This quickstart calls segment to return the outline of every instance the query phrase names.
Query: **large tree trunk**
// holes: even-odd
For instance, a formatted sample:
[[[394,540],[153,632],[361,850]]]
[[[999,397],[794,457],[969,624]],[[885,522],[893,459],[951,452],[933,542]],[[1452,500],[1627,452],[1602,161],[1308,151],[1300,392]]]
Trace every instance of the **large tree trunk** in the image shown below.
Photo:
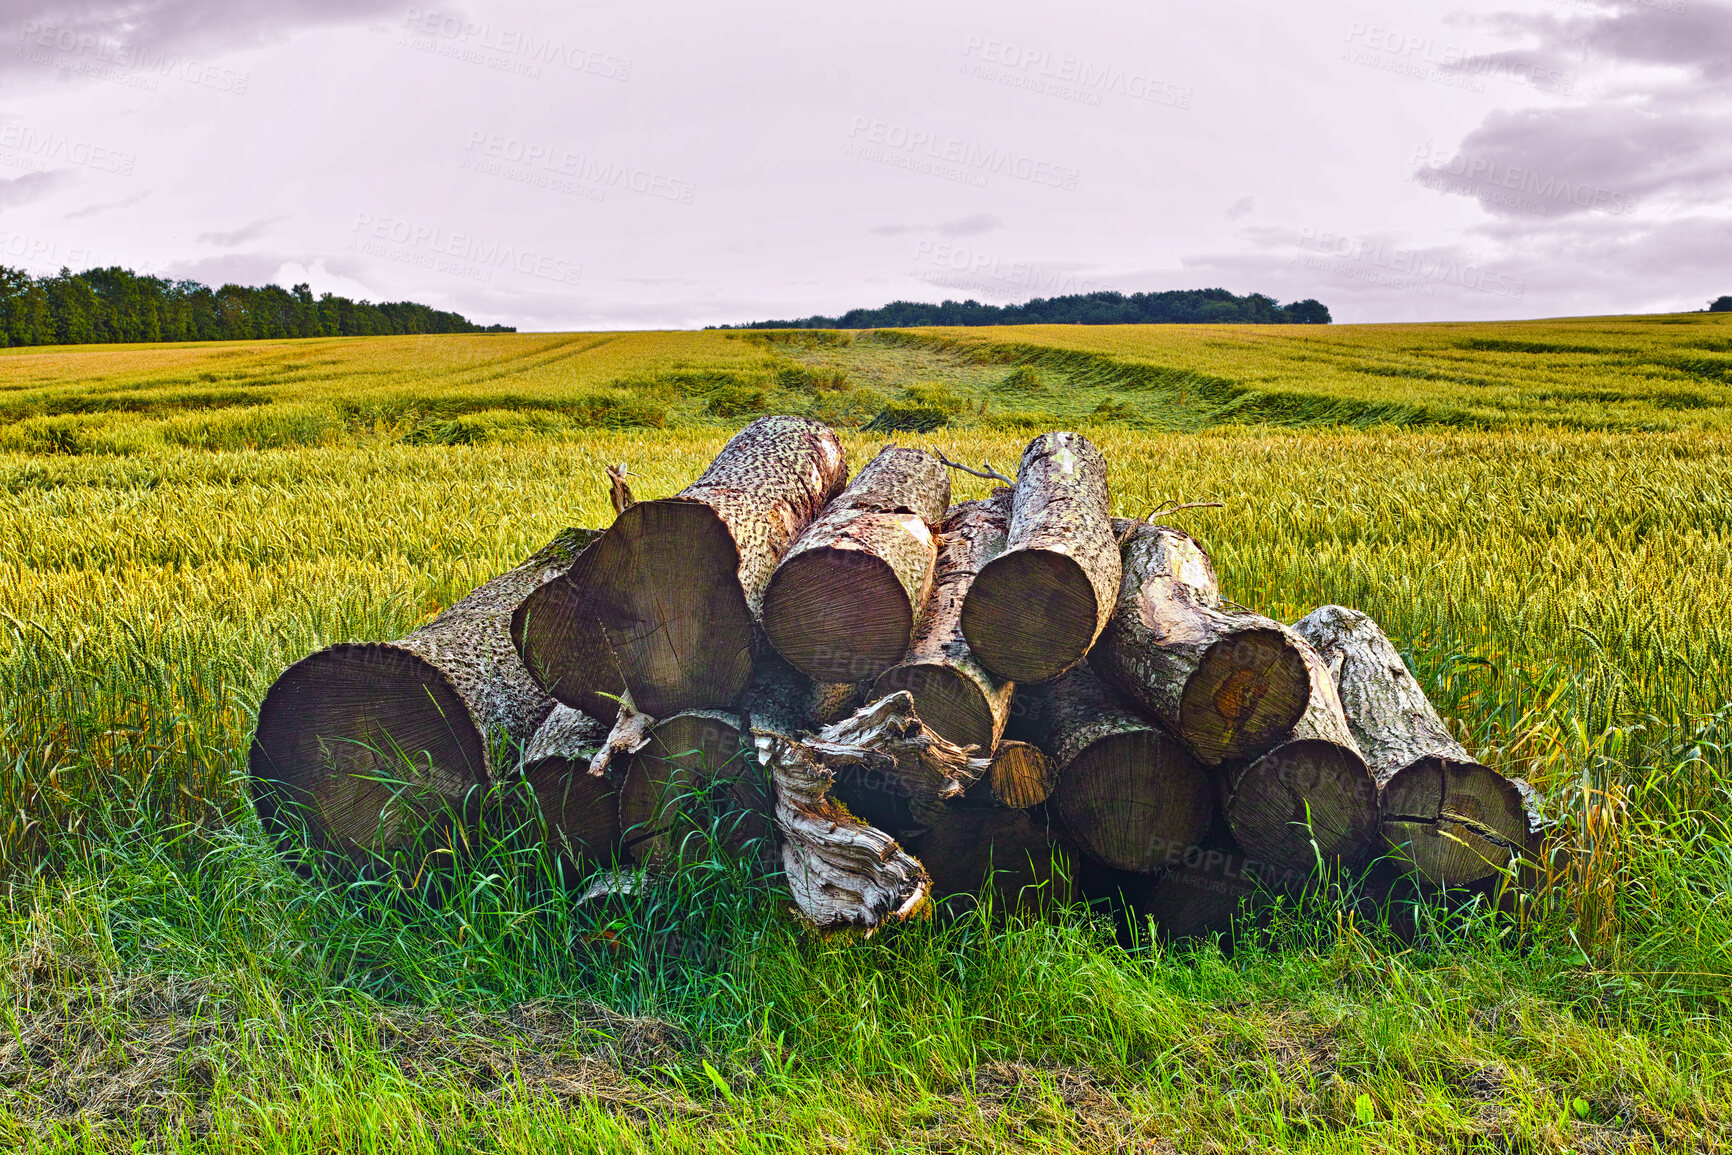
[[[1157,870],[1172,848],[1189,846],[1209,827],[1215,810],[1215,790],[1208,776],[1186,749],[1165,731],[1129,712],[1114,693],[1085,666],[1076,668],[1045,690],[1040,706],[1040,744],[1058,766],[1058,781],[1049,805],[1074,843],[1104,865],[1135,872]]]
[[[937,547],[933,536],[949,505],[950,471],[937,458],[920,450],[890,446],[881,451],[801,535],[778,564],[764,595],[762,617],[767,639],[782,656],[803,673],[823,683],[857,682],[874,678],[903,656],[929,599]]]
[[[1071,901],[1073,866],[1043,819],[1022,810],[958,805],[947,807],[931,830],[913,842],[910,848],[932,877],[934,897],[952,914],[969,910],[983,893],[991,893],[997,915],[1046,912]]]
[[[1381,834],[1392,853],[1430,884],[1456,887],[1487,878],[1536,848],[1542,826],[1525,783],[1509,779],[1474,760],[1450,732],[1386,635],[1368,615],[1337,605],[1313,610],[1294,629],[1317,649],[1334,676],[1352,733],[1364,752],[1380,792]]]
[[[472,794],[494,779],[493,744],[498,739],[521,747],[555,707],[517,656],[509,635],[510,616],[529,593],[561,574],[598,531],[567,529],[527,561],[473,591],[428,624],[394,642],[333,645],[295,663],[277,679],[263,701],[249,756],[254,801],[263,822],[282,837],[304,828],[312,845],[358,863],[417,841],[438,813],[467,811]]]
[[[750,682],[756,629],[763,596],[775,567],[792,542],[841,489],[846,479],[845,453],[833,430],[803,417],[777,416],[758,419],[731,439],[696,483],[670,499],[639,502],[626,508],[596,546],[589,585],[599,617],[636,707],[661,719],[688,709],[732,709]]]
[[[520,774],[535,796],[544,844],[554,857],[562,881],[569,887],[581,879],[592,865],[613,862],[622,847],[618,791],[610,779],[588,774],[588,764],[607,736],[607,726],[584,713],[560,704],[551,712],[524,748]]]
[[[1292,636],[1279,623],[1250,612],[1223,610],[1213,565],[1200,544],[1179,530],[1149,524],[1119,523],[1127,536],[1123,546],[1124,574],[1113,621],[1104,634],[1092,661],[1098,672],[1179,737],[1206,765],[1253,759],[1293,730],[1310,701],[1310,675]]]
[[[981,566],[1004,549],[1010,518],[1012,491],[1001,487],[988,500],[964,502],[950,509],[943,522],[934,584],[929,607],[904,658],[878,678],[872,692],[875,697],[903,689],[911,694],[922,721],[958,746],[973,746],[977,755],[990,755],[1003,731],[1014,685],[991,675],[969,649],[961,627],[963,603]]]
[[[775,857],[770,823],[771,795],[760,768],[748,758],[741,715],[728,711],[690,710],[654,722],[647,730],[647,744],[625,759],[620,796],[620,815],[625,847],[639,864],[654,867],[702,860],[719,851],[732,857],[752,857],[767,867]]]
[[[511,641],[534,679],[557,701],[600,719],[612,717],[626,686],[595,609],[590,587],[597,550],[592,547],[575,554],[564,573],[530,593],[511,615]]]
[[[962,631],[973,653],[1000,679],[1036,684],[1056,678],[1083,659],[1111,616],[1120,585],[1120,553],[1111,531],[1106,463],[1096,446],[1077,433],[1045,433],[1029,444],[1021,460],[1005,551],[982,566],[967,594],[961,614]]]
[[[1286,740],[1245,766],[1226,768],[1225,817],[1237,842],[1252,857],[1280,870],[1307,873],[1337,862],[1350,867],[1358,865],[1371,851],[1378,837],[1377,789],[1362,754],[1351,733],[1331,674],[1310,644],[1298,642],[1310,679],[1310,704]]]

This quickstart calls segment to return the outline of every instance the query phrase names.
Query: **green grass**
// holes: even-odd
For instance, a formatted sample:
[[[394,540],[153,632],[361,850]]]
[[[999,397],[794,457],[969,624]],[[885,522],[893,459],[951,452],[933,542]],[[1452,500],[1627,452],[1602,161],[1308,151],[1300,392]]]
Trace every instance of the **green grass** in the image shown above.
[[[1715,399],[1728,330],[1688,316],[1469,326],[978,330],[880,336],[659,334],[414,338],[0,353],[0,875],[0,1148],[259,1150],[1702,1150],[1732,1135],[1732,705],[1732,442]],[[857,461],[890,437],[1010,470],[1031,429],[1081,424],[1111,461],[1115,511],[1133,516],[1167,500],[1224,502],[1176,516],[1211,545],[1229,596],[1289,621],[1327,600],[1360,606],[1383,622],[1468,744],[1494,766],[1532,778],[1562,821],[1543,886],[1510,915],[1421,913],[1412,936],[1322,890],[1221,947],[1126,944],[1082,910],[1042,923],[918,924],[869,939],[814,939],[791,922],[779,887],[704,856],[670,886],[597,906],[551,885],[548,864],[519,830],[495,829],[434,885],[320,886],[285,867],[252,821],[241,781],[253,710],[277,672],[318,645],[400,635],[570,525],[606,522],[605,463],[628,461],[639,498],[676,492],[761,402],[770,409],[830,407]],[[926,431],[864,429],[881,415],[916,411]],[[957,499],[983,495],[986,483],[958,476]]]

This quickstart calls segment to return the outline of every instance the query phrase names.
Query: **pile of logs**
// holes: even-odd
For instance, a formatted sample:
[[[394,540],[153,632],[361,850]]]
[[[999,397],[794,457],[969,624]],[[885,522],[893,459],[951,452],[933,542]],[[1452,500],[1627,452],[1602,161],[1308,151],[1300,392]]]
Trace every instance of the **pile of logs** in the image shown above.
[[[1477,762],[1451,733],[1379,625],[1355,610],[1325,605],[1289,627],[1223,600],[1209,554],[1183,530],[1110,516],[1106,460],[1078,433],[1046,433],[1027,445],[1015,481],[984,499],[951,504],[951,463],[919,449],[888,446],[852,477],[836,433],[803,417],[767,416],[739,432],[692,485],[671,498],[637,502],[612,470],[616,519],[606,531],[572,530],[398,642],[330,646],[287,669],[262,703],[250,760],[256,806],[269,829],[358,865],[438,826],[472,821],[481,793],[514,778],[532,790],[545,836],[575,876],[616,861],[669,870],[702,844],[783,871],[799,910],[818,927],[876,926],[928,909],[935,899],[991,892],[1020,909],[1110,892],[1175,935],[1220,926],[1243,897],[1300,885],[1323,870],[1387,863],[1428,887],[1458,887],[1491,878],[1535,851],[1540,827],[1526,787]]]

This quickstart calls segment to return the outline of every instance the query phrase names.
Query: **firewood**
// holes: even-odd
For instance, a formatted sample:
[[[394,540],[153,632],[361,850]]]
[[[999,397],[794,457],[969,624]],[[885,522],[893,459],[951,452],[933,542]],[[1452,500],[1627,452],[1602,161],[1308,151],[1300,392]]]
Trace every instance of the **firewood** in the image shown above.
[[[968,799],[976,804],[993,805],[1009,809],[1023,810],[1041,805],[1049,798],[1057,782],[1057,770],[1052,760],[1034,743],[1007,739],[1000,742],[991,759],[987,774],[969,790]]]
[[[592,545],[573,555],[563,573],[531,592],[510,616],[511,641],[530,673],[551,697],[596,718],[612,718],[619,698],[625,691],[625,683],[596,611],[590,590],[597,553]]]
[[[595,547],[588,589],[628,690],[640,710],[661,719],[689,709],[730,709],[737,705],[751,678],[755,636],[763,597],[775,567],[797,536],[841,489],[846,479],[845,453],[833,430],[801,417],[774,416],[759,419],[734,436],[695,483],[671,499],[636,502],[625,509]]]
[[[911,843],[910,849],[932,876],[934,897],[952,914],[970,910],[983,891],[991,891],[997,914],[1030,914],[1051,910],[1072,900],[1072,864],[1044,820],[1023,810],[957,805],[948,807],[929,831]]]
[[[986,500],[960,503],[949,510],[943,522],[935,577],[928,610],[903,660],[879,676],[873,688],[874,697],[903,689],[912,695],[921,720],[958,746],[973,746],[977,755],[990,756],[1003,730],[1014,684],[992,676],[970,650],[961,626],[963,604],[980,567],[1003,550],[1009,525],[1012,491],[1001,487]]]
[[[625,848],[643,866],[662,867],[697,860],[718,850],[730,856],[753,858],[766,867],[774,858],[769,790],[761,771],[746,755],[743,719],[736,712],[690,709],[654,722],[647,730],[647,744],[626,758],[620,789],[620,818]]]
[[[588,866],[613,862],[622,846],[618,791],[613,780],[587,773],[590,760],[607,736],[607,726],[588,715],[560,704],[548,715],[523,751],[520,773],[536,800],[542,837],[568,885],[585,875]]]
[[[1449,730],[1383,630],[1366,614],[1340,606],[1324,606],[1307,615],[1294,629],[1319,651],[1335,678],[1349,726],[1366,757],[1379,790],[1382,838],[1392,854],[1428,883],[1457,887],[1489,877],[1537,849],[1544,826],[1527,783],[1504,776],[1476,761]]]
[[[1099,673],[1181,739],[1206,766],[1254,759],[1293,731],[1310,703],[1311,677],[1293,635],[1276,622],[1255,613],[1224,609],[1212,563],[1198,541],[1178,530],[1158,525],[1119,523],[1126,536],[1123,546],[1123,581],[1118,590],[1115,614],[1091,660]]]
[[[961,613],[961,628],[970,648],[987,669],[1004,680],[1036,684],[1058,677],[1083,659],[1111,616],[1120,585],[1121,557],[1110,526],[1106,462],[1096,447],[1079,433],[1045,433],[1027,446],[1021,461],[1004,552],[984,563],[967,593]]]
[[[764,594],[762,617],[769,643],[797,669],[821,683],[857,682],[874,678],[903,656],[929,600],[937,548],[934,536],[949,504],[950,475],[938,459],[920,450],[890,446],[881,451],[801,535],[781,559]]]
[[[281,839],[304,829],[313,846],[356,864],[414,842],[439,812],[464,812],[476,792],[496,779],[492,762],[495,739],[521,747],[555,707],[519,658],[508,634],[511,615],[529,593],[559,576],[599,531],[575,528],[564,532],[526,561],[473,591],[426,625],[393,642],[335,644],[293,664],[276,680],[264,699],[249,754],[251,789],[262,822]]]

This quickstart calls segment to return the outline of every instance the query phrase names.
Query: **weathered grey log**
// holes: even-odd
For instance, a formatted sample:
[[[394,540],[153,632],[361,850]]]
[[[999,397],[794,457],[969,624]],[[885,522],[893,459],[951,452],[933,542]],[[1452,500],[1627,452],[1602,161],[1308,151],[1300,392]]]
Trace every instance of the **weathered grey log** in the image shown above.
[[[874,678],[903,656],[928,603],[937,548],[934,535],[949,504],[950,472],[935,456],[916,449],[890,446],[881,451],[801,534],[777,565],[763,598],[762,621],[770,644],[795,667],[820,683],[857,682]]]
[[[966,596],[961,615],[962,632],[975,656],[997,677],[1015,682],[1038,683],[1054,679],[1083,659],[1111,616],[1120,585],[1121,555],[1111,532],[1106,462],[1096,447],[1079,433],[1043,433],[1024,450],[1014,494],[1005,551],[983,564]]]
[[[1309,614],[1294,627],[1319,652],[1335,678],[1350,728],[1364,753],[1380,792],[1381,835],[1391,852],[1428,883],[1455,887],[1484,879],[1506,868],[1513,858],[1536,851],[1544,827],[1526,783],[1507,778],[1476,761],[1449,731],[1388,637],[1368,615],[1342,606],[1323,606]]]
[[[771,827],[772,801],[761,769],[748,757],[742,715],[730,711],[690,710],[659,720],[649,727],[645,746],[627,757],[620,792],[620,817],[625,847],[636,862],[653,868],[700,860],[718,852],[768,865],[776,854]]]
[[[556,700],[601,720],[612,717],[626,686],[597,614],[590,588],[594,561],[598,555],[592,547],[574,553],[563,573],[531,592],[512,613],[510,627],[512,643],[534,679]]]
[[[1378,838],[1377,787],[1349,727],[1331,674],[1311,645],[1296,640],[1310,678],[1309,706],[1286,739],[1247,765],[1225,767],[1224,815],[1235,839],[1248,855],[1284,871],[1295,870],[1309,873],[1337,864],[1354,867],[1368,856]]]
[[[612,862],[621,850],[621,831],[618,793],[614,781],[588,773],[589,762],[607,737],[607,726],[578,710],[560,704],[548,715],[523,751],[520,774],[535,796],[542,837],[568,885],[583,876],[591,865]]]
[[[1116,611],[1090,661],[1101,675],[1180,738],[1205,765],[1254,759],[1290,733],[1310,702],[1310,676],[1292,634],[1276,622],[1255,613],[1223,609],[1212,562],[1200,544],[1182,531],[1158,525],[1119,523],[1126,536],[1123,546],[1123,580],[1118,590]]]
[[[1054,760],[1059,778],[1049,805],[1076,845],[1105,865],[1135,872],[1155,871],[1173,848],[1189,846],[1209,827],[1215,810],[1215,790],[1206,773],[1180,742],[1153,723],[1138,717],[1085,665],[1074,669],[1045,690],[1040,716],[1040,745]]]
[[[625,682],[638,709],[660,719],[688,709],[733,709],[749,684],[760,605],[775,567],[794,540],[842,488],[847,475],[844,450],[833,430],[801,417],[775,416],[758,419],[732,438],[696,482],[671,499],[635,502],[621,514],[595,547],[588,588]]]
[[[983,893],[992,895],[996,915],[1033,914],[1055,909],[1072,901],[1073,864],[1044,820],[1023,810],[957,805],[948,807],[928,832],[911,843],[911,850],[932,877],[934,897],[952,914],[970,910]]]
[[[424,626],[394,642],[333,645],[295,663],[277,679],[263,701],[249,754],[252,794],[262,821],[282,838],[303,829],[314,846],[359,863],[418,839],[437,813],[464,811],[472,794],[495,778],[494,740],[521,747],[556,705],[532,679],[508,636],[511,615],[528,594],[558,576],[596,536],[594,529],[565,530],[524,563],[484,584]]]
[[[872,691],[875,697],[903,689],[911,694],[923,722],[958,746],[973,746],[977,755],[990,756],[1003,730],[1014,684],[994,677],[972,653],[963,634],[961,622],[964,601],[981,566],[1004,550],[1009,525],[1012,490],[1000,487],[986,500],[960,503],[949,510],[942,524],[936,573],[928,609],[903,660],[879,676]]]

